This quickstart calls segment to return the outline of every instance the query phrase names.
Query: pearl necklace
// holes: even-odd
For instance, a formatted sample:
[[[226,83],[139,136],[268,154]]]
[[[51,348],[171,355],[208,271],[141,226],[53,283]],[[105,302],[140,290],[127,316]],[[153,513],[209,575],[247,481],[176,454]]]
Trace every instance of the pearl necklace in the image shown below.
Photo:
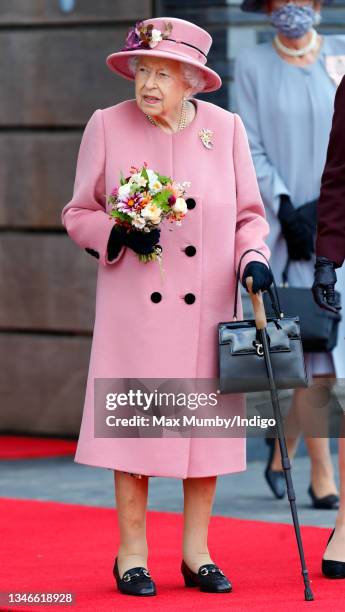
[[[287,55],[291,57],[299,57],[305,55],[311,51],[316,47],[317,39],[317,33],[315,29],[312,29],[311,32],[312,34],[310,42],[304,47],[300,49],[292,49],[286,46],[282,43],[277,34],[274,38],[274,42],[277,48],[282,52]]]
[[[188,111],[187,102],[184,98],[183,101],[181,109],[179,122],[177,131],[179,131],[185,128],[187,124],[187,113]],[[158,126],[157,122],[149,115],[145,113],[144,113],[147,118],[153,125]]]

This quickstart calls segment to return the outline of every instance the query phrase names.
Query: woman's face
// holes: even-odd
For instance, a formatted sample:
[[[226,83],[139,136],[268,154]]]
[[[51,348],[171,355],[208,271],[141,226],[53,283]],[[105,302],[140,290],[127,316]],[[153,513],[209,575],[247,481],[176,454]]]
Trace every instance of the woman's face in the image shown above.
[[[182,97],[190,95],[192,90],[187,85],[183,79],[181,72],[181,66],[179,62],[169,59],[154,57],[151,58],[143,56],[139,58],[135,78],[135,92],[137,104],[142,111],[152,116],[168,115],[180,107]]]

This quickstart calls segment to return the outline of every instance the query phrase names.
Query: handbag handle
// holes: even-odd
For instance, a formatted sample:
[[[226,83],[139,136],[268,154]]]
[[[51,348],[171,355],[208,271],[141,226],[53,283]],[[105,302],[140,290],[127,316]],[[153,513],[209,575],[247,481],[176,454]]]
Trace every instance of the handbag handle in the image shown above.
[[[235,294],[234,307],[233,318],[236,322],[237,318],[237,308],[238,296],[240,277],[240,273],[241,265],[243,258],[247,253],[251,252],[255,252],[261,255],[265,259],[272,274],[273,279],[274,293],[271,287],[268,290],[273,310],[278,318],[283,318],[283,315],[280,304],[277,288],[272,269],[268,260],[264,254],[260,251],[256,249],[248,249],[242,254],[240,258],[236,275],[236,281]]]
[[[288,257],[284,268],[282,274],[282,283],[284,287],[287,287],[288,285],[288,274],[290,263],[290,258]]]

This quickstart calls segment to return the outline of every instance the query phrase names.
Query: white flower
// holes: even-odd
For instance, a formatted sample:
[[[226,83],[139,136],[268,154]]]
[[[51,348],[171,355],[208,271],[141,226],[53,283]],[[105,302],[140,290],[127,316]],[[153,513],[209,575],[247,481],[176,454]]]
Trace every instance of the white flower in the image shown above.
[[[155,193],[159,192],[162,188],[162,185],[160,181],[158,180],[157,180],[153,182],[152,183],[150,187],[151,192]]]
[[[150,169],[147,169],[146,168],[149,181],[149,188],[151,189],[153,184],[158,180],[158,175],[154,171]]]
[[[131,185],[129,184],[124,184],[119,187],[118,194],[120,198],[126,198],[129,196],[130,192]]]
[[[176,200],[175,204],[172,206],[172,210],[176,213],[181,213],[186,214],[187,210],[187,205],[185,199],[181,197],[178,197]]]
[[[139,175],[138,173],[134,173],[130,176],[129,181],[129,183],[132,183],[137,182]]]
[[[153,193],[159,192],[162,188],[162,184],[161,183],[158,179],[158,174],[151,170],[152,169],[147,169],[147,173],[149,181],[149,190]]]
[[[161,31],[157,29],[153,28],[151,32],[151,39],[149,43],[150,48],[152,48],[156,46],[162,39]]]
[[[134,173],[129,180],[130,184],[134,183],[138,185],[140,187],[145,187],[147,183],[146,179],[138,173]]]
[[[151,203],[146,206],[146,207],[142,209],[141,214],[143,218],[147,220],[152,222],[154,224],[159,224],[161,220],[161,216],[162,210],[156,204],[152,203]]]
[[[144,228],[146,224],[146,220],[139,215],[138,214],[134,214],[133,217],[132,225],[137,228],[140,229]]]
[[[181,183],[174,182],[174,187],[176,192],[177,190],[178,196],[182,197],[186,192],[189,187],[191,186],[191,182],[189,181],[185,181]]]

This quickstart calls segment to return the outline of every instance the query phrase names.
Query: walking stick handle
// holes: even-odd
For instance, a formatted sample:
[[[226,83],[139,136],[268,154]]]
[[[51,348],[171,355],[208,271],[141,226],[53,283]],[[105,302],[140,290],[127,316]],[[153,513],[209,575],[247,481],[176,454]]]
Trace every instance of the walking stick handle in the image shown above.
[[[257,329],[266,329],[267,323],[266,317],[261,290],[257,293],[253,293],[252,289],[253,283],[253,277],[249,276],[246,279],[246,283],[253,307],[255,320]]]

